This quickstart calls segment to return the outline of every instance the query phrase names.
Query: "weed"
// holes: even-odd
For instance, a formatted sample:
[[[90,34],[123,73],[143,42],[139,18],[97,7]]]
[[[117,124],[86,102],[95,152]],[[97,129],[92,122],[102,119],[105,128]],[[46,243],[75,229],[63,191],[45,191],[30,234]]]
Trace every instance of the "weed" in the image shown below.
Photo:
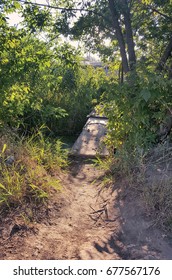
[[[142,186],[140,188],[141,192],[141,196],[146,206],[147,211],[148,215],[153,216],[154,224],[164,228],[172,230],[172,178],[171,174],[172,154],[172,149],[170,144],[167,142],[158,145],[149,151],[146,159],[145,166],[146,170],[145,171],[145,175]]]
[[[24,145],[32,160],[36,161],[38,165],[43,165],[46,170],[49,171],[53,171],[58,169],[59,168],[65,167],[68,165],[67,158],[67,151],[62,149],[62,147],[63,143],[59,140],[53,141],[51,139],[51,141],[47,139],[45,140],[40,130],[39,132],[35,134],[30,138],[26,141],[25,140]]]
[[[154,224],[160,226],[164,228],[164,227],[169,229],[172,230],[172,179],[170,178],[164,177],[159,181],[158,182],[155,178],[154,181],[143,188],[142,198],[144,199],[145,204],[147,208],[148,213],[150,213],[154,220]]]
[[[1,170],[1,174],[0,193],[0,203],[4,203],[9,206],[9,205],[18,203],[20,202],[24,192],[25,192],[25,177],[21,175],[22,169],[18,170],[19,169],[17,165],[14,165],[9,168],[5,166],[3,166],[3,170]]]
[[[97,168],[104,171],[104,176],[101,177],[101,186],[102,188],[111,186],[114,183],[115,179],[114,172],[116,171],[114,170],[115,164],[115,158],[111,156],[110,156],[106,158],[98,157],[97,157],[94,159],[92,161],[94,165]],[[99,178],[97,178],[93,183],[99,180]]]
[[[101,169],[108,173],[113,173],[114,161],[114,157],[110,157],[104,158],[100,157],[96,157],[96,158],[92,160],[94,164],[97,168],[101,170]]]
[[[52,143],[44,138],[40,130],[35,134],[29,138],[24,138],[20,141],[15,141],[11,139],[4,143],[5,139],[1,137],[0,145],[1,149],[0,158],[0,204],[1,210],[5,205],[9,208],[14,206],[16,207],[21,206],[26,203],[29,205],[28,202],[32,204],[43,203],[48,199],[52,189],[57,191],[61,190],[61,185],[59,180],[53,175],[52,170],[54,173],[57,169],[60,173],[60,169],[67,166],[67,153],[62,151],[62,144],[59,140]],[[15,153],[15,157],[11,155]]]

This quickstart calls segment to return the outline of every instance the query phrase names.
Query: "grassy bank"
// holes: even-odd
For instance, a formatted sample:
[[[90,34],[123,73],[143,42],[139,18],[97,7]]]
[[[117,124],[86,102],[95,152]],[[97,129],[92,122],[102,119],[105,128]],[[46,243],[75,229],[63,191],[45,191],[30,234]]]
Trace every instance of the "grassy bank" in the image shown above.
[[[0,135],[0,208],[3,212],[4,209],[9,210],[9,209],[19,207],[26,203],[27,203],[27,207],[29,206],[46,203],[52,190],[59,191],[61,190],[62,186],[58,176],[68,165],[67,156],[67,150],[62,149],[62,142],[59,140],[53,140],[45,139],[41,131],[38,131],[30,137],[24,137],[21,139],[18,135],[7,130],[3,130]]]

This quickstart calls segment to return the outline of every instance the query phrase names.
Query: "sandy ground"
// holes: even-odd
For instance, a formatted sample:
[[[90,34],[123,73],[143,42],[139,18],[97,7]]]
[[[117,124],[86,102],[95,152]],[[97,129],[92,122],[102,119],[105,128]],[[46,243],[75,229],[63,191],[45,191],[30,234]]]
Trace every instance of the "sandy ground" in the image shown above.
[[[165,233],[153,227],[150,218],[146,216],[142,202],[134,194],[131,189],[123,191],[123,187],[118,183],[111,188],[101,187],[103,173],[95,168],[91,163],[79,160],[74,160],[68,173],[60,176],[64,187],[62,193],[54,192],[48,205],[44,207],[40,215],[34,223],[21,222],[21,215],[17,212],[1,218],[0,223],[0,259],[36,259],[40,260],[44,259],[51,260],[74,259],[78,260],[82,259],[91,260],[99,259],[102,260],[125,259],[172,259],[172,246]],[[39,212],[39,209],[34,210]]]

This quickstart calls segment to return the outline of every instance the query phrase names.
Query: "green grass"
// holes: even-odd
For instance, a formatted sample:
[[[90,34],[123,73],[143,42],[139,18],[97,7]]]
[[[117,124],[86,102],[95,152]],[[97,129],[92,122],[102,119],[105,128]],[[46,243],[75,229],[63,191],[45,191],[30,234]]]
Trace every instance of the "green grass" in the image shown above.
[[[0,208],[7,207],[8,208],[21,205],[27,201],[34,203],[42,203],[48,200],[50,194],[52,189],[59,191],[62,187],[60,182],[55,173],[63,172],[61,170],[67,167],[68,163],[66,151],[62,149],[62,144],[60,140],[52,141],[45,139],[40,131],[39,131],[30,138],[24,138],[21,140],[14,140],[14,138],[10,138],[4,134],[0,136],[0,146],[1,150],[0,155]],[[10,158],[14,159],[10,162],[9,162]]]

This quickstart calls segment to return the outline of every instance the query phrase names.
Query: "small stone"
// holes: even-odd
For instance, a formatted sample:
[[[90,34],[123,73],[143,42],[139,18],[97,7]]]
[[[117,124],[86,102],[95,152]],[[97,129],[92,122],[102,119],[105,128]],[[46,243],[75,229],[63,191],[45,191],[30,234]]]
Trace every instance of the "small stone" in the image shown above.
[[[12,155],[8,157],[5,161],[6,165],[12,165],[14,162],[14,155],[13,157]]]

